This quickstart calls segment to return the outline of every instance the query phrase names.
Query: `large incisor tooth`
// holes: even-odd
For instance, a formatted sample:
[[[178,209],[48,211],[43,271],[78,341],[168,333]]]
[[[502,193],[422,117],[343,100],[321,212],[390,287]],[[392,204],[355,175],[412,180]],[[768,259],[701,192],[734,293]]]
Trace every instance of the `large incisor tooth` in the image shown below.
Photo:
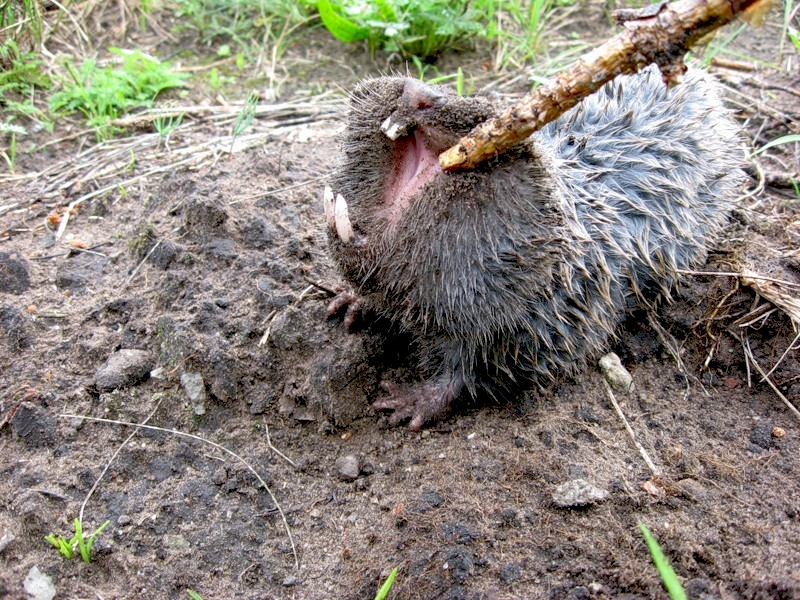
[[[341,194],[337,194],[336,198],[334,211],[335,215],[335,225],[337,233],[343,243],[348,243],[354,238],[354,232],[348,213],[347,203]]]
[[[335,220],[334,195],[331,187],[326,185],[324,189],[323,198],[324,209],[327,222],[329,227],[332,229],[336,228]]]
[[[390,140],[395,141],[405,133],[405,129],[402,124],[391,118],[395,115],[391,115],[385,119],[381,126],[381,130]]]

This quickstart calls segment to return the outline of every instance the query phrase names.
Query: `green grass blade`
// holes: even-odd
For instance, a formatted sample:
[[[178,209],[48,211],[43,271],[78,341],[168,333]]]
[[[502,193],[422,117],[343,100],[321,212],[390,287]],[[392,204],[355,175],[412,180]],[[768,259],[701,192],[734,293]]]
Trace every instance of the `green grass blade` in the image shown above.
[[[395,567],[385,581],[379,590],[375,597],[375,600],[385,600],[394,582],[398,572],[398,568]]]
[[[638,525],[645,539],[652,557],[653,562],[660,574],[663,584],[672,600],[687,600],[687,596],[682,586],[668,560],[662,551],[658,543],[649,530],[641,521]]]
[[[98,535],[109,525],[110,521],[108,520],[97,529],[90,536],[88,541],[84,541],[82,535],[79,539],[79,546],[83,560],[87,563],[91,562],[91,550],[94,542]]]
[[[775,139],[770,141],[754,152],[753,152],[752,156],[756,156],[773,147],[784,144],[796,143],[800,142],[800,134],[790,134]]]
[[[51,543],[60,553],[60,554],[66,558],[72,558],[73,554],[73,550],[71,544],[66,540],[60,536],[53,534],[51,534],[47,536],[46,535],[45,540]]]

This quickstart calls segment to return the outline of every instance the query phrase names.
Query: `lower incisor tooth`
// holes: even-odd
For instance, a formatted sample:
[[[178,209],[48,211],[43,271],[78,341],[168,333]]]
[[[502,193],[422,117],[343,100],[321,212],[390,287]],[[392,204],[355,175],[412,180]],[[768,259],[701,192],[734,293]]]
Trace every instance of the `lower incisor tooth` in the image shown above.
[[[336,228],[335,221],[334,194],[330,186],[326,185],[324,189],[323,198],[324,209],[327,222],[329,227],[332,229]]]
[[[335,225],[337,233],[341,240],[345,243],[349,243],[354,238],[354,231],[348,213],[348,207],[346,202],[342,195],[338,194],[336,198],[334,210],[335,218]]]

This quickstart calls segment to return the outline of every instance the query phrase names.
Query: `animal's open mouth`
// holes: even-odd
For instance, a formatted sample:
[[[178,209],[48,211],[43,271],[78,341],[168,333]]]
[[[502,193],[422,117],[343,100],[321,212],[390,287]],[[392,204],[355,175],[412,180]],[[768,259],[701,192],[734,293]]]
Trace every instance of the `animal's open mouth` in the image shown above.
[[[430,184],[442,172],[437,155],[430,151],[425,143],[425,136],[419,129],[415,129],[413,133],[399,139],[395,144],[394,153],[395,167],[390,176],[385,191],[385,203],[392,212],[403,211],[408,205],[411,199],[426,185]]]

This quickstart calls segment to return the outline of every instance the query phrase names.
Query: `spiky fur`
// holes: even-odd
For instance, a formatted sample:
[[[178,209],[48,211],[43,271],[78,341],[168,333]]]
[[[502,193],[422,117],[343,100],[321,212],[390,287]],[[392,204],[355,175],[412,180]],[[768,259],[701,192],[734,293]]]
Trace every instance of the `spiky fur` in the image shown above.
[[[618,79],[503,157],[485,163],[475,170],[440,175],[396,215],[386,212],[385,183],[395,161],[395,145],[378,129],[385,118],[408,119],[408,130],[423,129],[431,152],[443,151],[473,127],[500,110],[484,98],[460,98],[451,91],[433,86],[426,89],[437,102],[419,109],[402,100],[408,81],[399,77],[366,80],[354,91],[340,162],[330,185],[346,199],[359,242],[347,245],[331,234],[330,247],[343,273],[370,305],[418,336],[428,375],[449,389],[462,383],[474,394],[478,386],[516,379],[534,380],[583,369],[586,359],[602,351],[629,307],[668,294],[680,271],[704,262],[709,244],[726,220],[743,181],[738,129],[722,104],[717,86],[704,72],[691,69],[682,85],[668,91],[656,70]]]

